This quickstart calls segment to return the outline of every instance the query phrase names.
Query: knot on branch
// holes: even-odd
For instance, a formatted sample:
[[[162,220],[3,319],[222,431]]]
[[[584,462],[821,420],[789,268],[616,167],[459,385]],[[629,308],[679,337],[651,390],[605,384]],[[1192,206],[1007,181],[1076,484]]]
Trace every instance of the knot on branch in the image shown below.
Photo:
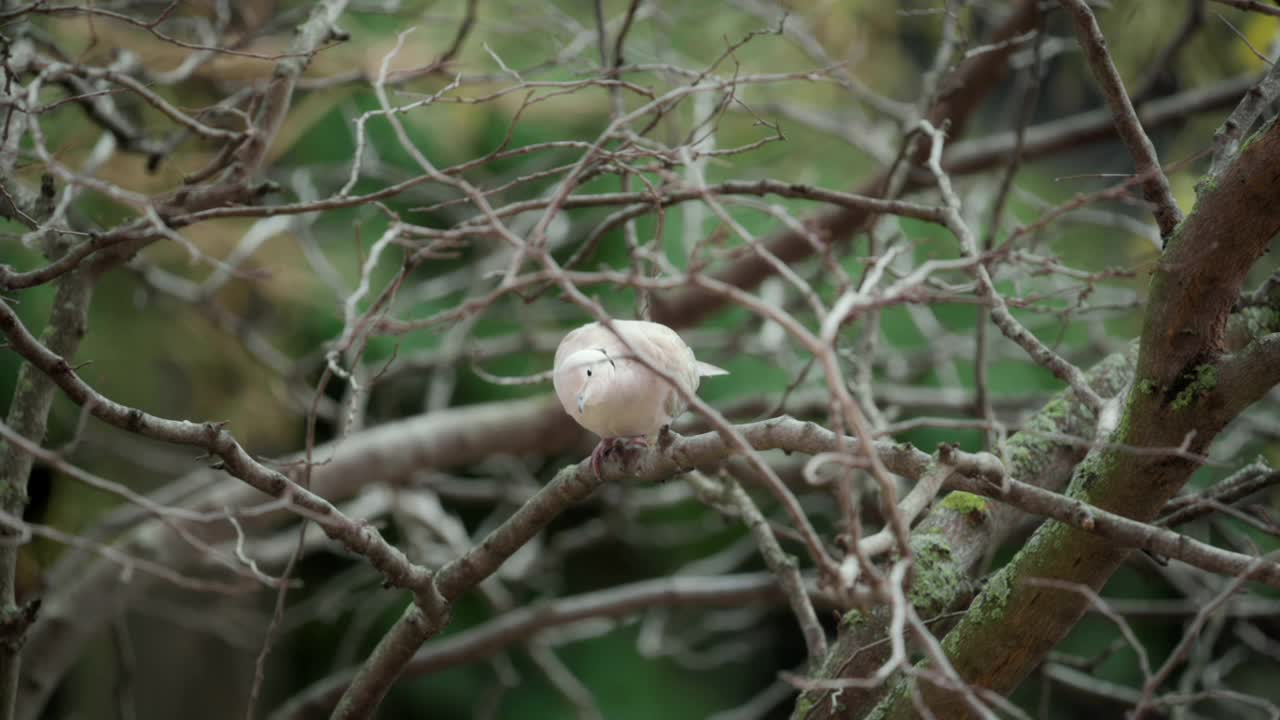
[[[425,587],[418,585],[421,589],[414,591],[414,604],[420,611],[428,626],[435,628],[442,628],[449,624],[452,614],[452,605],[442,594],[428,572]]]
[[[211,445],[215,447],[219,444],[221,439],[223,430],[230,422],[229,420],[223,420],[221,421],[208,421],[203,423],[203,429]]]
[[[959,449],[957,445],[950,443],[941,443],[938,448],[938,456],[939,462],[952,468],[955,472],[965,475],[982,479],[994,485],[1002,485],[1007,475],[1004,465],[999,458],[987,452],[969,453]]]
[[[37,618],[41,604],[41,599],[37,598],[21,606],[9,608],[0,613],[0,643],[9,653],[17,653],[22,647],[25,642],[28,630],[34,623]]]

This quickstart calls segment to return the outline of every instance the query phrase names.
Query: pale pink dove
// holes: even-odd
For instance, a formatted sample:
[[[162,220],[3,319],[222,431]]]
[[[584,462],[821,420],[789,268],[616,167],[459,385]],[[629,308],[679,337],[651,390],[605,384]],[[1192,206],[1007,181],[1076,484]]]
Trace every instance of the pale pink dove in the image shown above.
[[[691,348],[670,327],[647,321],[613,320],[611,324],[626,343],[601,323],[590,323],[567,333],[555,353],[553,380],[557,395],[567,413],[581,425],[603,439],[592,454],[592,465],[598,477],[603,456],[625,442],[645,445],[685,410],[687,404],[682,395],[667,381],[636,359],[637,353],[674,381],[689,395],[696,392],[702,376],[725,375],[727,371],[697,360]]]

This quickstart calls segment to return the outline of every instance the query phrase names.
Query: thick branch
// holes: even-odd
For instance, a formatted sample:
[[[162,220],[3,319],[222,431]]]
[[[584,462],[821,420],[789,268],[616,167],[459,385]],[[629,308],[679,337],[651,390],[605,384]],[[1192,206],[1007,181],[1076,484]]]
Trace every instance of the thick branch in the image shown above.
[[[977,572],[986,553],[1027,522],[1037,520],[1011,505],[989,502],[970,496],[956,495],[936,504],[912,533],[913,543],[929,545],[930,566],[916,569],[916,586],[931,589],[918,597],[917,610],[922,616],[936,614],[964,599],[968,585],[957,581]],[[1091,437],[1099,419],[1086,402],[1069,389],[1058,394],[1024,425],[1024,429],[1010,438],[1003,449],[1008,475],[1055,493],[1065,486],[1073,469],[1085,455],[1087,444],[1066,439]],[[866,679],[889,658],[889,643],[883,641],[889,629],[889,612],[885,607],[847,617],[818,678]],[[859,715],[859,710],[872,704],[887,687],[874,688],[848,688],[841,690],[838,704],[831,701],[832,690],[806,690],[797,704],[795,718],[830,718]],[[1093,391],[1104,398],[1114,398],[1133,378],[1134,356],[1130,353],[1113,355],[1089,370],[1085,377]]]
[[[1252,129],[1259,116],[1280,94],[1280,64],[1272,64],[1268,70],[1256,85],[1252,86],[1220,128],[1215,132],[1214,141],[1215,146],[1208,177],[1216,177],[1230,163],[1239,149],[1240,140]]]
[[[1143,330],[1136,380],[1113,445],[1096,450],[1074,473],[1071,495],[1138,522],[1152,519],[1199,465],[1190,458],[1203,453],[1224,424],[1271,387],[1237,379],[1251,374],[1236,371],[1241,365],[1239,357],[1217,360],[1224,347],[1227,318],[1240,293],[1247,272],[1280,230],[1280,205],[1274,202],[1274,189],[1280,181],[1280,132],[1274,124],[1257,134],[1215,184],[1203,189],[1196,208],[1173,236],[1156,271]],[[994,577],[944,644],[953,665],[973,684],[1003,693],[1011,692],[1075,624],[1088,606],[1079,593],[1056,593],[1022,583],[1024,578],[1047,578],[1099,589],[1129,553],[1114,543],[1055,521],[1040,528],[1014,559]],[[966,717],[960,697],[928,685],[924,690],[930,708],[941,716]],[[886,704],[889,717],[912,717],[917,713],[904,686]],[[1125,452],[1120,446],[1143,448],[1186,447],[1183,453]]]

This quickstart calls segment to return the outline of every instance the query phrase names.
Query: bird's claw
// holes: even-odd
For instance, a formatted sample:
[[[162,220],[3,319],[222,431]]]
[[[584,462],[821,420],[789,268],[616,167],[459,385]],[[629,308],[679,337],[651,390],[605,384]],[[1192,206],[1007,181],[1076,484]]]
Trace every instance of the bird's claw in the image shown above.
[[[610,453],[616,451],[624,454],[627,450],[648,448],[648,441],[642,437],[633,437],[629,438],[603,438],[593,451],[591,457],[591,465],[596,478],[600,481],[604,481],[603,468],[603,463],[606,456]]]
[[[613,439],[602,439],[593,451],[591,455],[591,466],[596,479],[602,482],[604,479],[602,468],[604,458],[613,447]]]
[[[669,425],[663,425],[659,432],[657,439],[657,447],[665,454],[670,448],[676,437],[675,433]]]

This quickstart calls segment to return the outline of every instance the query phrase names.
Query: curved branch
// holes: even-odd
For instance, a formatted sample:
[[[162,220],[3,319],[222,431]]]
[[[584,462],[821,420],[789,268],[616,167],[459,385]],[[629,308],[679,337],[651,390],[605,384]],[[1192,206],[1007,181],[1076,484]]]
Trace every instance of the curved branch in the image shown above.
[[[557,453],[566,450],[583,437],[583,431],[563,412],[555,398],[538,398],[460,407],[378,426],[330,444],[317,447],[313,455],[321,460],[311,468],[311,491],[335,503],[353,497],[373,480],[397,484],[426,469],[470,465],[488,456],[499,438],[505,451],[516,454],[534,452]],[[51,590],[30,635],[19,704],[22,720],[33,720],[73,662],[84,643],[117,616],[154,589],[156,580],[139,574],[126,581],[112,563],[69,551],[49,570],[48,583]],[[123,552],[178,567],[191,566],[202,559],[174,537],[173,530],[155,521],[140,522],[116,543]],[[201,470],[178,482],[182,485],[209,484],[209,488],[187,506],[210,511],[259,505],[264,496],[249,484],[220,482],[227,476],[218,470]],[[230,524],[201,526],[201,535],[211,542],[235,537]],[[289,513],[282,509],[253,518],[254,528],[268,528],[289,518]],[[295,465],[299,458],[285,458],[281,465]],[[110,604],[96,601],[104,596],[114,598]]]
[[[653,448],[640,456],[630,468],[620,468],[616,460],[605,463],[603,476],[596,476],[589,459],[565,469],[469,552],[438,571],[435,584],[444,600],[451,603],[495,571],[508,557],[543,529],[562,512],[588,496],[606,480],[662,481],[686,469],[719,464],[735,450],[719,432],[711,432],[689,438],[676,438],[666,450]],[[442,630],[444,617],[431,618],[416,605],[410,605],[394,626],[386,633],[345,691],[332,717],[346,720],[370,717],[422,644]],[[850,437],[842,437],[816,425],[784,417],[735,427],[739,434],[756,450],[783,449],[814,454],[842,448],[857,453],[858,441]],[[874,451],[886,468],[900,475],[917,478],[929,464],[929,455],[909,445],[878,441]]]
[[[961,460],[956,469],[963,473],[955,477],[950,485],[1006,502],[1028,513],[1049,518],[1116,542],[1130,548],[1141,549],[1176,559],[1214,574],[1250,579],[1280,589],[1280,563],[1221,549],[1169,530],[1108,512],[1088,503],[1005,477],[982,477],[966,472],[963,463],[974,463],[973,456]]]

